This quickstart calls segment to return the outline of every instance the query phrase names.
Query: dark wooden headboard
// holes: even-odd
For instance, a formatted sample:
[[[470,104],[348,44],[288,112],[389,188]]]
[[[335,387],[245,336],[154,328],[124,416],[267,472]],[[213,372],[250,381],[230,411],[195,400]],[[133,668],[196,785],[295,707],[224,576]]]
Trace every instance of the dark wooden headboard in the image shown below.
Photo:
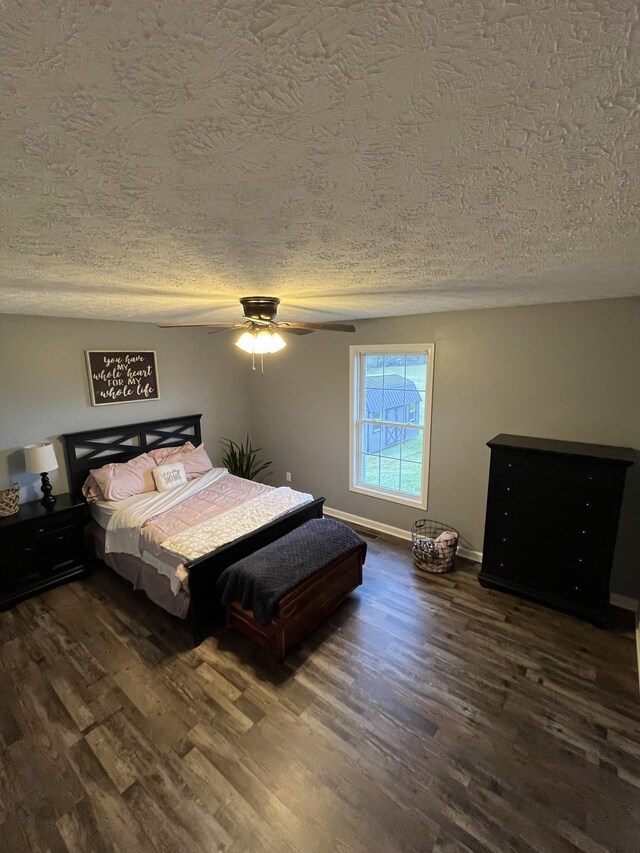
[[[151,449],[183,445],[188,440],[197,445],[201,444],[200,414],[185,416],[65,434],[60,437],[64,445],[70,492],[75,499],[82,499],[82,486],[90,470],[112,462],[124,462]]]

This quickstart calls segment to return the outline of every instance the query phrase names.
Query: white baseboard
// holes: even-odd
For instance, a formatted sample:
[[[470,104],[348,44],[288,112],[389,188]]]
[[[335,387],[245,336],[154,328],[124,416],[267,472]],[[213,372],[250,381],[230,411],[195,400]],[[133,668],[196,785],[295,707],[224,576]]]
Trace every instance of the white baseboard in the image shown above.
[[[392,526],[363,517],[358,516],[325,506],[324,511],[325,515],[347,522],[406,541],[411,541],[411,535],[410,531]],[[457,553],[462,557],[480,563],[482,562],[482,553],[458,546]]]
[[[387,534],[393,537],[409,541],[411,540],[411,534],[409,531],[379,522],[325,506],[324,509],[324,514],[337,519],[355,524],[364,528]]]
[[[639,606],[639,602],[635,599],[612,592],[610,594],[610,604],[619,608],[636,612]]]
[[[463,547],[462,545],[457,548],[457,553],[461,556],[472,561],[482,564],[482,552],[477,551]]]
[[[635,629],[636,649],[638,676],[638,685],[640,691],[640,602],[632,598],[614,593],[610,593],[610,603],[615,606],[635,613]]]
[[[411,537],[410,531],[379,522],[325,506],[324,511],[325,515],[403,540],[410,541]],[[610,596],[610,604],[619,608],[636,612],[640,606],[640,601],[611,591]],[[482,552],[458,546],[457,552],[461,557],[480,563],[482,562]],[[640,633],[638,633],[638,642],[640,651]]]

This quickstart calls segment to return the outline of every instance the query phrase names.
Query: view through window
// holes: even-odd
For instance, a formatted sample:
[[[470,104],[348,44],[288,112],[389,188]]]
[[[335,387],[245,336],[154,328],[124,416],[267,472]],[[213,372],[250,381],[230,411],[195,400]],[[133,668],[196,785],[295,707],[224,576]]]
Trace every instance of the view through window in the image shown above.
[[[433,344],[398,347],[352,347],[352,466],[351,489],[414,505],[426,506],[426,495],[433,357]]]

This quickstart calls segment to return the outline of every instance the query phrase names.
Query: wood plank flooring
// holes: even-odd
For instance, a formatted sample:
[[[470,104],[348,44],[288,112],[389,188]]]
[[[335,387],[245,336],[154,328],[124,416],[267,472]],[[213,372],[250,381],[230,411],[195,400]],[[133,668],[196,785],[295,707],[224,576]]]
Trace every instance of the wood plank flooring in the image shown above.
[[[477,567],[460,559],[456,573],[426,579],[413,574],[408,544],[371,538],[363,586],[283,666],[229,630],[192,649],[185,629],[105,569],[0,613],[0,847],[9,853],[115,851],[232,851],[324,853],[330,851],[453,853],[460,851],[584,851],[640,851],[640,713],[633,633],[602,631],[580,621],[477,585]]]

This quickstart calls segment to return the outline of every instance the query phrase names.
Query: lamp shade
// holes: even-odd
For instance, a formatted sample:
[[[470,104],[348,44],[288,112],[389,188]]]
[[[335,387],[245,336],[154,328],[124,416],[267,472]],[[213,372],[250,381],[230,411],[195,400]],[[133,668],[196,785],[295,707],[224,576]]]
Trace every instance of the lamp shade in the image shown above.
[[[49,443],[39,443],[28,446],[24,448],[25,458],[25,467],[27,472],[38,473],[49,472],[58,468],[58,463],[53,446]]]

